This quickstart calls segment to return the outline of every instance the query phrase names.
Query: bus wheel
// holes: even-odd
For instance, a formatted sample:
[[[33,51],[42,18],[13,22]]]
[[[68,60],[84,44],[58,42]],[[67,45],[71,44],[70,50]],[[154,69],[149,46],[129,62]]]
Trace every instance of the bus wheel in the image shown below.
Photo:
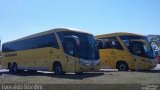
[[[17,73],[18,71],[18,69],[17,64],[13,64],[13,68],[12,66],[13,73]]]
[[[124,62],[119,62],[117,65],[117,69],[120,71],[128,71],[128,65]]]
[[[61,65],[59,63],[55,63],[53,69],[54,67],[54,71],[56,75],[61,75],[63,73]]]
[[[12,73],[13,72],[12,67],[12,65],[10,64],[8,64],[8,68],[10,73]]]

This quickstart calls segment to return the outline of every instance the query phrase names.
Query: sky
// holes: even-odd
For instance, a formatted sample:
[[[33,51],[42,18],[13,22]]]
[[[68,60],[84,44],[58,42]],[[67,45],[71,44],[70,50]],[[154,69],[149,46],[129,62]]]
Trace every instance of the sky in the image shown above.
[[[44,31],[60,27],[74,28],[83,30],[84,31],[91,33],[95,35],[110,33],[115,32],[129,32],[146,35],[151,34],[160,34],[160,0],[0,0],[0,39],[4,42],[5,42],[17,39],[25,36]]]

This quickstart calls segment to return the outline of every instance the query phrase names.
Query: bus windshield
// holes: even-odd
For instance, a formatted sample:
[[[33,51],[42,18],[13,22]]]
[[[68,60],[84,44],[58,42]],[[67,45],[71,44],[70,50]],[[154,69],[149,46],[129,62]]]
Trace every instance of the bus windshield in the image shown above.
[[[99,59],[99,53],[98,49],[96,45],[96,41],[93,35],[81,33],[68,31],[62,31],[64,32],[59,32],[57,33],[59,37],[61,42],[64,42],[66,36],[71,36],[73,35],[78,37],[80,41],[80,44],[77,49],[76,54],[77,57],[82,59],[89,60],[95,60]]]
[[[121,39],[127,47],[132,54],[143,57],[153,59],[154,58],[154,54],[152,49],[146,37],[144,36],[120,36]],[[144,41],[146,42],[143,42]]]

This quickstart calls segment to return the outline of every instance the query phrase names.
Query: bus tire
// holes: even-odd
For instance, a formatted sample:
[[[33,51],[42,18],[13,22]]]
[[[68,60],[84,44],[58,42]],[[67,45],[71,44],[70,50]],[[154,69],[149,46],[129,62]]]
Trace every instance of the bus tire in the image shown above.
[[[62,67],[60,63],[55,63],[53,67],[54,72],[56,75],[60,75],[63,74]]]
[[[12,69],[13,73],[17,73],[18,72],[18,68],[16,63],[14,63]]]
[[[129,69],[127,63],[123,62],[118,62],[116,67],[118,67],[116,68],[120,71],[128,71]]]
[[[12,68],[12,64],[10,63],[8,63],[8,68],[10,73],[14,72],[13,71]]]

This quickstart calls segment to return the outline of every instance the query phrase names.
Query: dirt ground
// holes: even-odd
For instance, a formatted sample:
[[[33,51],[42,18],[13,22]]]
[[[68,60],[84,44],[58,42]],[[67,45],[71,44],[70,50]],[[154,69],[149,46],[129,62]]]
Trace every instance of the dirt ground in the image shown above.
[[[32,84],[30,83],[37,84],[147,84],[145,83],[152,84],[160,84],[160,69],[153,69],[155,70],[144,71],[132,72],[134,71],[124,72],[106,70],[102,72],[97,72],[92,73],[92,72],[81,74],[69,74],[71,73],[64,75],[54,75],[54,73],[50,72],[44,72],[40,71],[36,72],[29,72],[25,71],[14,75],[9,73],[8,70],[0,70],[0,84],[5,83],[20,83],[18,84],[24,83],[28,84],[26,83]]]

